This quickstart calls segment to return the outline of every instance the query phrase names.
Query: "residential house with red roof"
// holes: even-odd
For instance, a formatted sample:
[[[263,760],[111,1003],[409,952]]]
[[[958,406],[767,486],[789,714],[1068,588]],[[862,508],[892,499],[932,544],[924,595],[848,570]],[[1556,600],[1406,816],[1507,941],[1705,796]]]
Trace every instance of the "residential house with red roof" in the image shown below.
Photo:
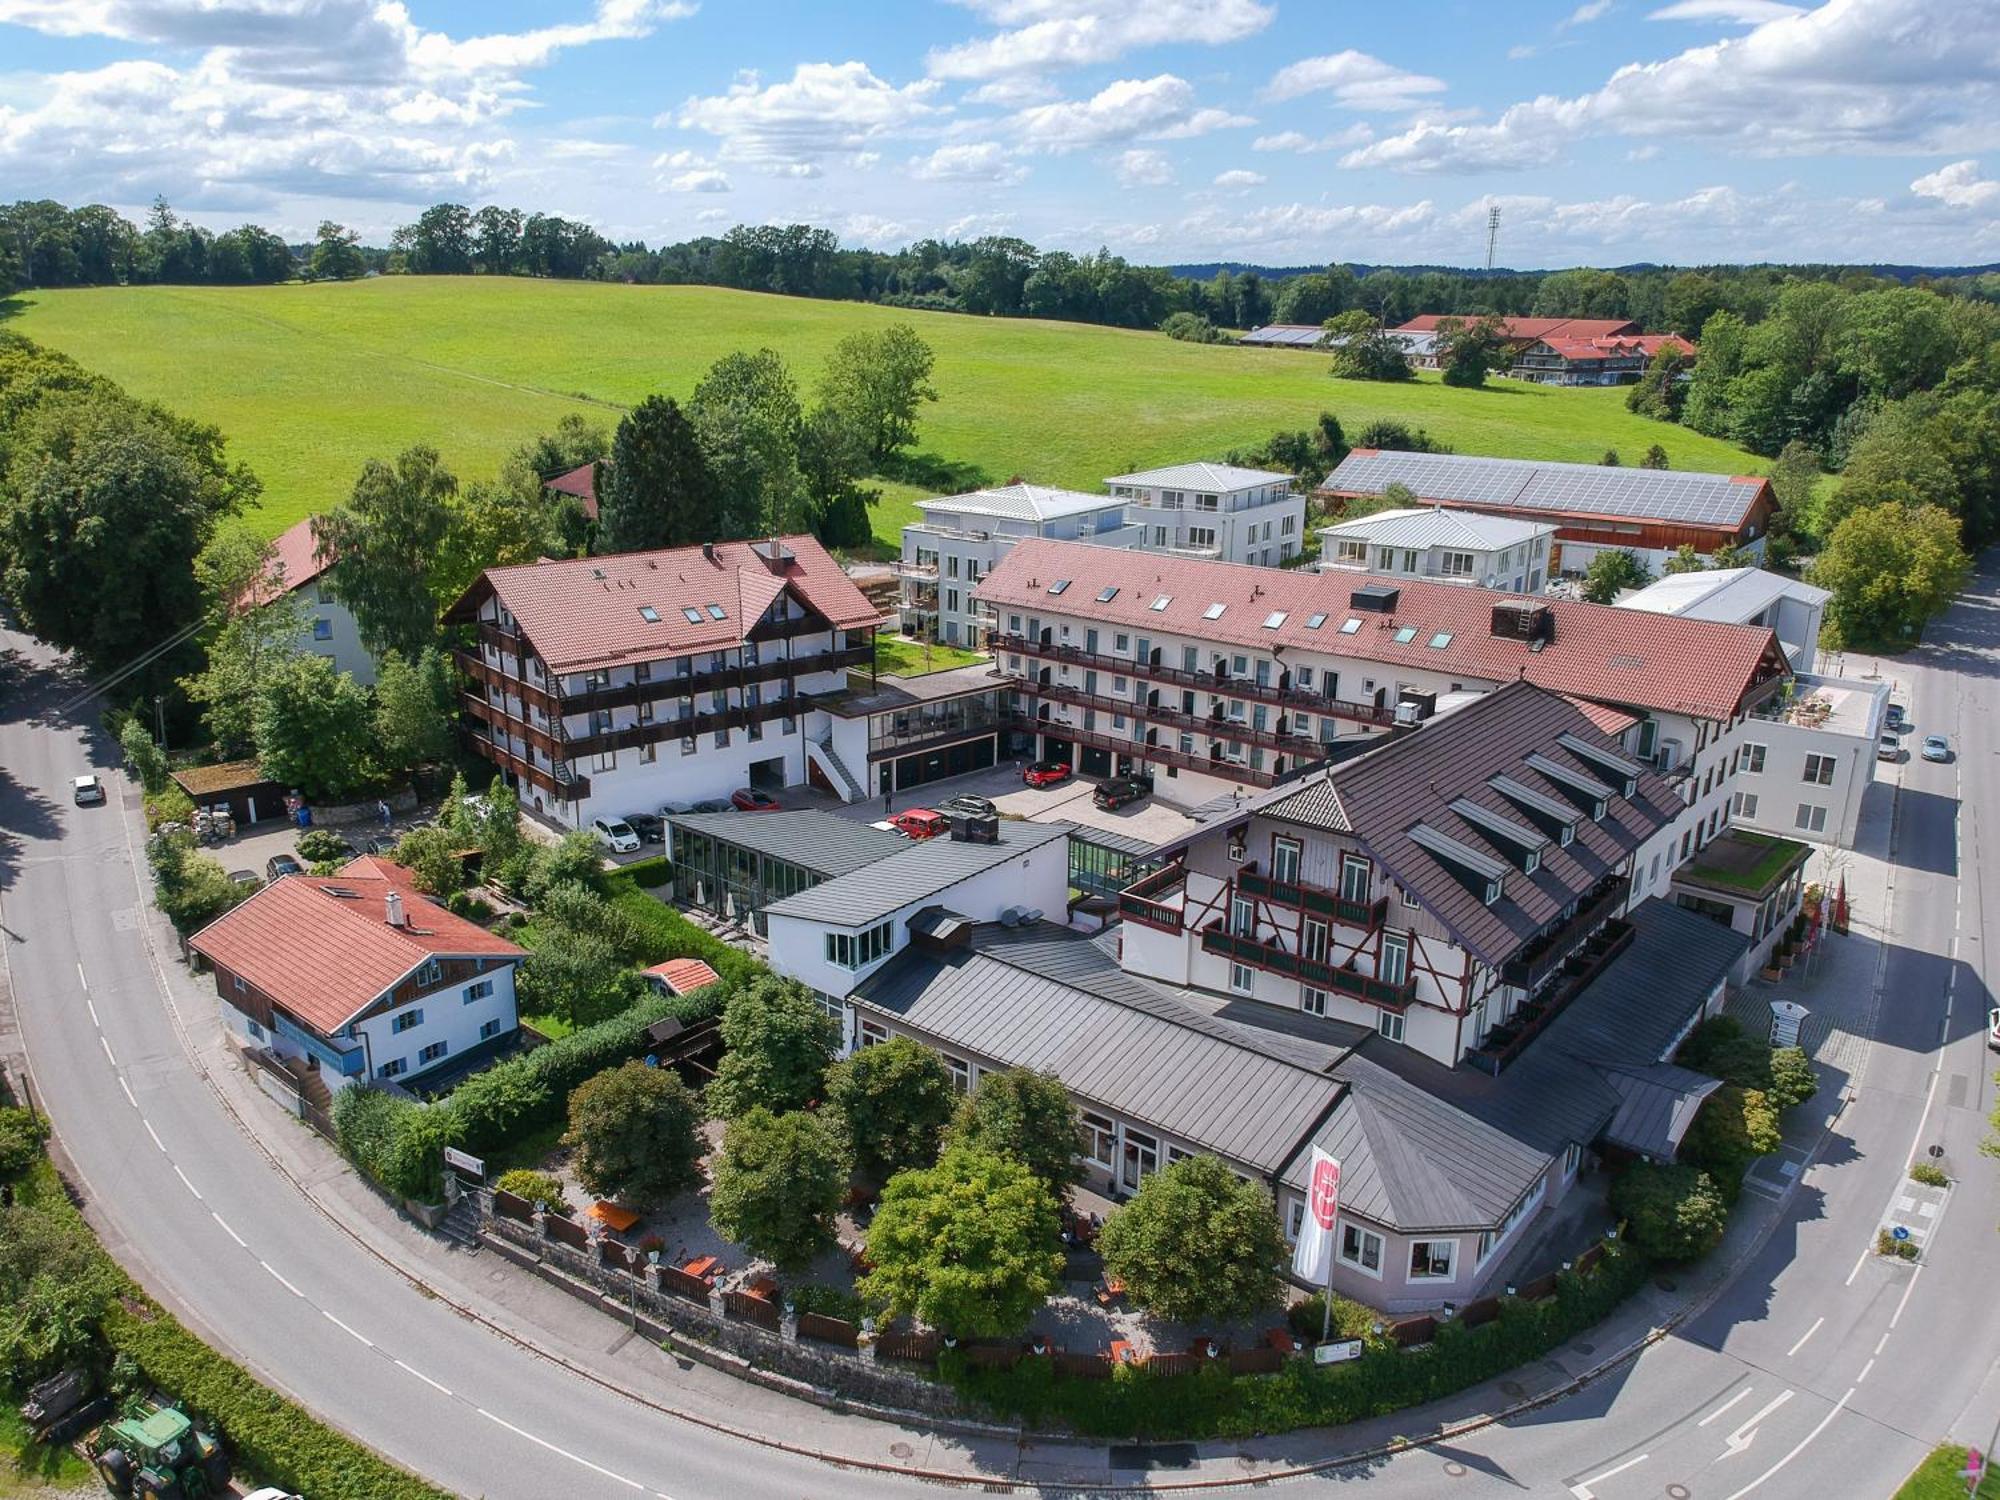
[[[332,590],[327,576],[332,564],[320,557],[310,517],[286,529],[273,540],[274,560],[268,576],[240,602],[245,608],[291,594],[304,601],[306,622],[297,643],[300,649],[329,659],[336,671],[351,673],[359,684],[372,685],[376,675],[375,661],[362,643],[357,620]]]
[[[1697,346],[1676,334],[1644,334],[1634,321],[1617,319],[1544,318],[1507,316],[1499,319],[1502,335],[1513,356],[1507,375],[1536,383],[1572,386],[1629,384],[1637,381],[1652,358],[1663,349],[1675,349],[1693,357]],[[1427,314],[1413,318],[1390,332],[1410,342],[1413,366],[1436,369],[1438,362],[1435,344],[1414,342],[1433,339],[1439,323],[1451,315]]]
[[[812,781],[855,801],[864,790],[832,747],[831,702],[846,691],[848,668],[873,666],[873,634],[882,617],[815,538],[801,535],[490,568],[446,614],[465,639],[455,656],[466,680],[462,703],[470,745],[519,788],[523,805],[580,828],[594,819],[725,797],[746,785],[773,792]]]
[[[417,889],[408,870],[387,861],[363,856],[331,876],[291,875],[278,879],[196,933],[189,944],[212,968],[224,1019],[233,1036],[296,1066],[331,1092],[362,1079],[408,1083],[477,1051],[502,1047],[517,1031],[514,971],[525,950],[431,901]]]

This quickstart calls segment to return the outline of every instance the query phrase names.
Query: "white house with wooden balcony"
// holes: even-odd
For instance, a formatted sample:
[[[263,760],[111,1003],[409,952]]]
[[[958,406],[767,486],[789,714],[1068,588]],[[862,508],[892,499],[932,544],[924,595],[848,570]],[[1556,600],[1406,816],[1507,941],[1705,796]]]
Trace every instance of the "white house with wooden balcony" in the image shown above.
[[[1282,472],[1255,470],[1221,463],[1194,462],[1115,476],[1106,479],[1110,494],[1128,504],[1128,520],[1144,528],[1144,545],[1149,551],[1268,567],[1277,566],[1300,552],[1303,542],[1306,497],[1295,492],[1293,476]]]
[[[520,789],[523,805],[579,828],[593,819],[724,797],[745,785],[771,790],[813,782],[854,801],[865,789],[832,748],[833,722],[822,705],[845,692],[848,668],[871,666],[878,614],[814,537],[793,536],[487,569],[446,616],[467,642],[455,655],[465,680],[462,707],[468,743]]]
[[[1552,541],[1558,529],[1552,524],[1438,507],[1389,509],[1320,529],[1321,549],[1318,567],[1323,572],[1375,574],[1393,578],[1421,578],[1518,594],[1539,594],[1548,580]]]

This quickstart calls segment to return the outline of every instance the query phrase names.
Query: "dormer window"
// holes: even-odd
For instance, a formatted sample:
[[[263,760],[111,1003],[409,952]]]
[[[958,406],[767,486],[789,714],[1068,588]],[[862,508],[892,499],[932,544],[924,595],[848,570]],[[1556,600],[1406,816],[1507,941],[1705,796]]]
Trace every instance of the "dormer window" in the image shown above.
[[[416,982],[420,988],[427,988],[438,983],[442,976],[442,967],[438,958],[432,957],[417,969]]]

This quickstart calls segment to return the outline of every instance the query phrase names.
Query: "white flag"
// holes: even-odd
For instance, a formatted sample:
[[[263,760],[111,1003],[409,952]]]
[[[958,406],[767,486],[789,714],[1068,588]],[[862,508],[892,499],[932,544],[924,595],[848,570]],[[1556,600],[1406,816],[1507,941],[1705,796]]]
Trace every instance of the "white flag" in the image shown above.
[[[1295,1245],[1292,1269],[1295,1276],[1309,1285],[1324,1286],[1329,1278],[1334,1250],[1334,1228],[1337,1209],[1340,1163],[1315,1146],[1307,1195],[1307,1207]]]

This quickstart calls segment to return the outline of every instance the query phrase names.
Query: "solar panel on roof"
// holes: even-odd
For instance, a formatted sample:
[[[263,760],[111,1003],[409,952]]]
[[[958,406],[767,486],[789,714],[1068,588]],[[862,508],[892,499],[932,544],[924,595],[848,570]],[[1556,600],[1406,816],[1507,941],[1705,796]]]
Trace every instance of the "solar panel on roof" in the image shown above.
[[[1754,493],[1726,474],[1665,472],[1481,457],[1385,452],[1346,459],[1336,473],[1337,488],[1378,491],[1399,482],[1423,497],[1472,504],[1504,504],[1533,509],[1570,511],[1728,527],[1739,522]]]

